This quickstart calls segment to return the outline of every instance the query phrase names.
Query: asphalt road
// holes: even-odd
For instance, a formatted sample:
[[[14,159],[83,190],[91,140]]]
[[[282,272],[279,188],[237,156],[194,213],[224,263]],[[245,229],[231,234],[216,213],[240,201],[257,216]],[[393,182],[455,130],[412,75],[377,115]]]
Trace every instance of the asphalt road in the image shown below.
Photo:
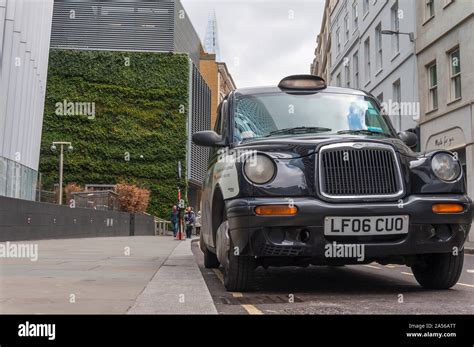
[[[209,289],[218,313],[223,314],[474,314],[474,255],[465,255],[463,273],[457,285],[449,290],[426,290],[419,286],[408,267],[399,265],[390,265],[384,266],[377,264],[338,267],[314,266],[303,268],[292,267],[282,268],[257,269],[255,287],[251,292],[239,293],[227,292],[223,285],[222,269],[205,269],[203,263],[203,256],[197,242],[193,242],[192,248],[197,262]]]

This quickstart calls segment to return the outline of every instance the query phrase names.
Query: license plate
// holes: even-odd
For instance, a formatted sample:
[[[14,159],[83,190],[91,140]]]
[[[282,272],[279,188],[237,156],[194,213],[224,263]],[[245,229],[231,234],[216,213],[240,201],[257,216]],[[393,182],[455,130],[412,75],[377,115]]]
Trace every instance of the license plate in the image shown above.
[[[326,217],[325,219],[324,234],[329,236],[353,236],[376,235],[384,235],[407,234],[409,227],[409,217],[406,215],[401,215],[397,216],[378,216],[356,217]]]

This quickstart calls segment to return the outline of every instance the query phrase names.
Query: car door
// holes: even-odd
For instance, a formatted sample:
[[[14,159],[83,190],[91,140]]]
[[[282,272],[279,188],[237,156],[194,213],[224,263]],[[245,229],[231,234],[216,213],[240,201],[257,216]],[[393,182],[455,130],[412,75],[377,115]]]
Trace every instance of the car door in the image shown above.
[[[203,203],[205,214],[205,220],[202,227],[206,229],[203,238],[207,245],[214,247],[214,240],[212,235],[213,221],[213,217],[216,212],[212,210],[213,202],[216,190],[219,189],[224,200],[230,199],[239,195],[238,175],[235,162],[235,155],[229,146],[232,142],[231,138],[232,122],[229,100],[231,96],[223,101],[219,107],[218,118],[216,122],[215,131],[223,137],[223,143],[227,143],[227,146],[223,146],[211,148],[208,170],[204,184]]]
[[[203,184],[202,205],[202,220],[201,231],[204,242],[209,246],[214,247],[214,241],[212,235],[212,197],[213,197],[215,181],[214,177],[214,167],[219,156],[221,148],[219,147],[212,147],[210,150],[207,173]],[[218,134],[222,136],[224,123],[223,120],[223,102],[218,106],[216,122],[213,130]]]

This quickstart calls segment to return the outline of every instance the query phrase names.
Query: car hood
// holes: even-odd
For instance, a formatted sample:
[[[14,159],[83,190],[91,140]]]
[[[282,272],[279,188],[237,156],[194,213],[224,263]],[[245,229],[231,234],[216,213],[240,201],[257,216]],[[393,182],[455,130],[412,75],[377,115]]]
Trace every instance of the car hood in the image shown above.
[[[238,145],[235,149],[244,150],[251,150],[262,151],[275,158],[284,159],[289,159],[307,156],[318,152],[321,147],[328,144],[347,142],[365,142],[384,143],[393,146],[395,150],[404,155],[411,156],[415,156],[415,153],[398,138],[389,138],[372,136],[350,135],[337,135],[331,134],[330,136],[312,135],[284,136],[278,136],[267,138],[261,138],[248,141]]]

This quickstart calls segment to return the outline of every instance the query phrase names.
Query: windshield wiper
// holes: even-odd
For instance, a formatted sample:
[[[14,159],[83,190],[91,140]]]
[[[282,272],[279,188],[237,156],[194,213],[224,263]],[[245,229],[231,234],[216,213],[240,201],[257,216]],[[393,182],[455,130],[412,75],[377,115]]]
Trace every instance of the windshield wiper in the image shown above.
[[[283,134],[287,134],[308,133],[312,133],[327,132],[332,131],[332,129],[323,127],[295,127],[291,128],[288,128],[276,130],[271,132],[267,135],[264,137],[268,137],[274,135]]]
[[[361,129],[357,130],[353,129],[354,130],[342,130],[337,132],[337,134],[360,134],[375,135],[379,135],[387,137],[391,137],[391,135],[383,132],[375,131],[367,129]]]

